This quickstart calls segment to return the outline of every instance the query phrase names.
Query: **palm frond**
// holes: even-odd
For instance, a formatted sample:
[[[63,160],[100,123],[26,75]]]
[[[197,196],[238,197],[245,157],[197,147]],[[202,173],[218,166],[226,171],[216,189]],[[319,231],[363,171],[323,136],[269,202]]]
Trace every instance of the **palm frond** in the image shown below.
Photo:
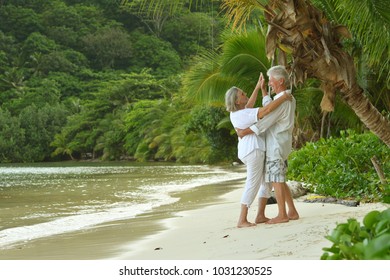
[[[187,5],[189,6],[187,8],[198,7],[206,2],[206,0],[140,0],[136,1],[122,0],[121,5],[126,7],[137,8],[141,12],[145,12],[150,15],[155,15],[163,13],[169,13],[169,15],[173,15],[179,10]]]
[[[230,87],[234,84],[233,79],[222,75],[220,70],[219,55],[214,52],[205,52],[197,58],[196,58],[194,66],[187,72],[184,78],[183,83],[186,93],[186,100],[194,100],[205,103],[215,103],[213,102],[223,103],[223,95],[229,87]]]
[[[266,57],[264,48],[265,40],[263,33],[258,30],[252,30],[245,34],[234,34],[227,37],[221,53],[211,52],[204,53],[194,61],[194,65],[186,74],[183,82],[187,94],[187,98],[209,103],[216,102],[223,104],[224,100],[224,94],[230,87],[235,86],[239,87],[245,91],[251,92],[257,81],[260,71],[265,72],[269,68],[270,64]]]
[[[223,0],[221,7],[226,15],[229,22],[232,26],[233,30],[238,29],[245,29],[247,21],[250,19],[255,10],[265,11],[267,10],[266,5],[268,1],[264,0]]]
[[[266,58],[265,49],[265,36],[259,31],[253,30],[245,34],[233,36],[225,42],[222,60],[223,70],[222,68],[223,73],[230,75],[235,74],[243,77],[247,77],[256,79],[260,71],[265,73],[271,64]]]
[[[379,69],[379,78],[384,77],[387,84],[390,84],[390,6],[388,0],[362,0],[358,1],[354,0],[312,0],[315,4],[323,10],[331,20],[347,26],[353,35],[354,39],[358,41],[362,49],[362,53],[367,61],[369,66],[373,66]]]

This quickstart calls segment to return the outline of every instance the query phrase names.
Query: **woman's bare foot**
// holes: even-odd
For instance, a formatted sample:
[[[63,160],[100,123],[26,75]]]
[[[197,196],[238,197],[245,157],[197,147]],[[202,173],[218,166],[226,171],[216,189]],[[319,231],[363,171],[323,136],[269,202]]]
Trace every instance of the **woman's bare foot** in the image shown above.
[[[288,217],[286,218],[280,217],[276,217],[274,218],[273,218],[266,222],[266,224],[273,224],[284,223],[289,222],[289,218]]]
[[[238,223],[237,226],[239,228],[249,227],[256,226],[256,225],[255,223],[251,223],[246,221],[247,222]]]
[[[257,224],[265,223],[269,221],[270,219],[264,216],[262,217],[256,217],[255,222]]]

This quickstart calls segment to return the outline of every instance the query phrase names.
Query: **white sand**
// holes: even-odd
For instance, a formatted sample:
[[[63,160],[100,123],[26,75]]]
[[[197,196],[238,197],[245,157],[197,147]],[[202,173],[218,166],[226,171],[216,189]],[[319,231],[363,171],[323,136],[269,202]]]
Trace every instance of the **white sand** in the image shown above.
[[[226,195],[226,202],[201,209],[182,212],[178,213],[176,218],[164,221],[167,230],[148,237],[141,241],[123,246],[123,254],[118,255],[115,259],[150,260],[158,259],[165,260],[254,260],[258,259],[277,260],[319,260],[323,252],[322,248],[332,246],[331,242],[324,238],[336,227],[337,223],[346,223],[348,218],[355,218],[360,222],[368,212],[375,210],[385,210],[389,205],[377,203],[373,204],[364,204],[357,207],[351,207],[338,204],[311,203],[303,202],[303,198],[296,199],[295,202],[301,218],[299,220],[281,224],[271,225],[262,224],[249,228],[236,228],[240,207],[239,201],[242,190],[238,189]],[[277,215],[277,204],[267,205],[266,214],[271,218]],[[249,220],[253,222],[257,209],[257,203],[255,202],[249,211]]]

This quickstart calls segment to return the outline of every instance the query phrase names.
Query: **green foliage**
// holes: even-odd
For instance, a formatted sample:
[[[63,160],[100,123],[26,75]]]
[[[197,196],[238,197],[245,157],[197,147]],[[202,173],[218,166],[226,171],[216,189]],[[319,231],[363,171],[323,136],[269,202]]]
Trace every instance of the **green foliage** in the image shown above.
[[[43,107],[39,108],[33,104],[30,106],[23,109],[20,115],[20,126],[22,131],[24,131],[24,136],[27,141],[23,143],[23,147],[20,147],[23,152],[23,155],[20,161],[27,162],[39,162],[43,161],[49,157],[53,150],[50,145],[55,134],[59,132],[60,128],[65,124],[66,112],[62,106],[51,106],[47,104]]]
[[[212,52],[206,52],[194,61],[194,66],[187,71],[184,78],[184,85],[188,92],[188,98],[197,100],[199,102],[218,102],[222,105],[226,91],[234,85],[249,93],[251,93],[257,81],[261,71],[265,73],[271,64],[266,57],[265,52],[265,36],[260,30],[252,29],[244,34],[225,34],[222,52],[218,53]]]
[[[156,151],[156,145],[153,145],[153,140],[158,134],[161,121],[163,118],[168,106],[167,102],[163,102],[158,100],[154,101],[150,100],[136,102],[125,118],[126,133],[125,142],[125,146],[126,150],[129,155],[134,155],[135,158],[140,161],[154,159],[154,154]]]
[[[55,134],[58,133],[65,122],[66,112],[63,107],[58,105],[54,106],[47,104],[38,108],[34,103],[21,111],[19,117],[14,117],[6,110],[0,110],[0,162],[27,162],[42,161],[49,158],[52,151],[50,144]]]
[[[122,9],[121,1],[99,0],[80,1],[60,0],[5,0],[0,3],[0,97],[1,112],[0,131],[4,133],[0,141],[1,162],[49,160],[50,155],[59,159],[88,157],[105,159],[136,158],[140,160],[155,159],[173,160],[178,157],[185,162],[191,154],[183,157],[178,151],[184,152],[180,145],[189,146],[197,142],[186,143],[171,141],[176,136],[171,132],[182,133],[185,129],[185,115],[191,111],[186,102],[172,103],[173,95],[181,88],[181,77],[177,74],[183,71],[182,57],[195,55],[199,49],[211,47],[220,30],[202,21],[211,19],[205,14],[179,11],[167,16],[163,14],[157,19],[141,17],[136,11]],[[145,120],[144,124],[137,127],[134,133],[143,136],[130,145],[126,139],[132,138],[127,133],[131,126],[126,120],[131,112]],[[167,22],[171,28],[164,30],[165,39],[150,34],[144,27],[159,23],[160,32]],[[183,14],[188,30],[179,36],[177,21]],[[198,153],[195,162],[205,162],[208,154]],[[132,112],[138,102],[146,111],[150,111],[149,115],[141,110]],[[192,138],[202,138],[198,132],[192,132]],[[177,48],[173,48],[167,38],[171,38]],[[192,34],[201,25],[201,33]],[[149,124],[155,128],[143,131],[143,126],[150,128]],[[144,104],[148,100],[152,101],[149,107]],[[134,150],[126,150],[132,145],[136,146]],[[210,144],[204,138],[202,143]],[[50,125],[49,119],[56,123]]]
[[[12,33],[15,38],[19,40],[23,40],[27,38],[31,33],[36,32],[40,32],[43,28],[40,15],[36,13],[33,9],[25,7],[18,7],[11,4],[0,6],[0,23],[1,29],[5,34]]]
[[[22,158],[22,152],[20,148],[23,144],[25,140],[24,131],[20,127],[20,120],[16,117],[12,117],[8,110],[4,110],[0,107],[0,162],[7,162],[20,161]]]
[[[130,69],[135,72],[137,72],[145,68],[149,68],[152,69],[152,73],[161,78],[176,74],[182,69],[181,64],[181,59],[170,43],[159,38],[153,35],[147,35],[136,31],[131,33],[131,37],[133,48],[133,56],[132,56]]]
[[[337,226],[327,238],[329,240],[334,244],[329,248],[323,248],[324,253],[321,257],[322,260],[390,260],[390,208],[389,208],[381,212],[376,210],[372,211],[365,215],[362,226],[356,219],[348,219],[347,223],[338,224]]]
[[[72,158],[77,158],[86,154],[91,154],[93,158],[101,157],[105,159],[120,159],[122,156],[129,155],[133,156],[136,149],[127,150],[126,139],[133,139],[135,147],[141,138],[132,138],[132,131],[143,136],[142,125],[155,122],[153,118],[162,119],[154,110],[150,115],[141,110],[151,107],[155,102],[165,104],[162,100],[169,95],[162,82],[157,80],[147,72],[143,72],[138,74],[134,73],[130,74],[124,74],[112,80],[99,82],[95,81],[99,90],[91,95],[86,101],[82,102],[76,99],[68,103],[75,112],[75,114],[69,117],[67,125],[62,129],[61,134],[56,136],[51,146],[56,148],[53,155],[59,155],[64,154],[68,155]],[[141,126],[136,126],[138,117],[141,119]],[[161,109],[156,106],[156,110],[161,113]],[[131,119],[128,124],[127,118]],[[139,105],[141,109],[137,111]],[[134,120],[129,115],[134,116]],[[127,134],[129,129],[132,130]]]
[[[48,54],[49,53],[56,50],[59,47],[54,40],[50,39],[46,36],[38,32],[32,32],[26,39],[23,44],[22,50],[25,55],[28,56],[32,55],[34,53]]]
[[[196,55],[207,49],[212,49],[219,45],[217,39],[214,39],[216,31],[219,29],[217,21],[205,13],[191,13],[187,12],[170,20],[166,23],[162,32],[161,37],[170,42],[175,50],[178,52],[181,57],[188,57]]]
[[[118,68],[118,66],[128,66],[128,62],[132,54],[132,45],[130,39],[130,35],[124,30],[117,28],[103,28],[105,29],[100,29],[95,33],[86,35],[82,40],[85,46],[86,54],[90,59],[90,60],[96,69],[105,69]]]
[[[311,191],[320,194],[331,196],[338,198],[355,198],[367,201],[375,201],[387,198],[388,184],[382,185],[371,161],[372,156],[376,156],[381,163],[384,174],[390,174],[390,151],[387,146],[380,141],[376,136],[371,133],[357,134],[351,130],[346,132],[341,132],[341,138],[320,139],[318,142],[308,143],[301,149],[292,153],[289,159],[289,178],[305,182],[310,184]]]
[[[226,160],[226,155],[231,155],[233,150],[232,147],[236,148],[234,144],[236,143],[236,138],[230,135],[230,129],[223,128],[219,128],[218,125],[224,118],[226,115],[226,111],[224,107],[220,107],[210,106],[207,107],[203,106],[198,106],[191,112],[189,121],[186,126],[186,132],[197,132],[204,136],[207,140],[211,148],[209,155],[207,157],[206,161],[212,163],[218,162]]]
[[[265,56],[265,39],[263,30],[255,28],[263,18],[255,12],[246,33],[232,34],[228,30],[220,37],[223,19],[220,12],[221,0],[203,1],[177,0],[173,1],[49,0],[3,0],[0,5],[0,133],[0,162],[48,160],[51,154],[59,159],[71,158],[78,159],[87,154],[94,158],[110,159],[133,158],[140,160],[172,160],[195,163],[208,163],[236,159],[236,136],[231,134],[230,122],[221,125],[226,117],[222,104],[224,92],[235,84],[250,93],[256,83],[259,71],[265,72],[271,64]],[[319,105],[320,93],[311,91],[298,100],[298,106],[307,108],[296,119],[303,125],[297,128],[310,139],[314,139],[321,121],[320,112],[312,107]],[[388,96],[383,79],[378,80],[378,69],[367,69],[366,64],[361,64],[362,76],[368,88],[367,93],[375,105],[386,114],[388,107]],[[346,110],[337,108],[327,123],[332,135],[338,135],[338,130],[351,127],[360,132],[356,124],[350,121],[351,114]],[[126,1],[130,6],[123,6]],[[379,0],[372,5],[377,6]]]

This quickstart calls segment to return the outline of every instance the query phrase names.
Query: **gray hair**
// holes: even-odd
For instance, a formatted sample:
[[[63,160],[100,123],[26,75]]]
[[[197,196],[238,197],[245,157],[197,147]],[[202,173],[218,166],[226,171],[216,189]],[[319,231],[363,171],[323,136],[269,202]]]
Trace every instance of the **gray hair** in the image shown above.
[[[225,100],[226,110],[230,112],[233,112],[238,110],[236,102],[237,98],[237,93],[238,93],[240,89],[236,87],[232,87],[226,92],[225,96]]]
[[[290,82],[288,73],[285,67],[281,65],[277,65],[270,68],[267,72],[267,76],[269,77],[273,77],[277,80],[284,79],[284,83],[287,88],[291,87],[290,86]]]

